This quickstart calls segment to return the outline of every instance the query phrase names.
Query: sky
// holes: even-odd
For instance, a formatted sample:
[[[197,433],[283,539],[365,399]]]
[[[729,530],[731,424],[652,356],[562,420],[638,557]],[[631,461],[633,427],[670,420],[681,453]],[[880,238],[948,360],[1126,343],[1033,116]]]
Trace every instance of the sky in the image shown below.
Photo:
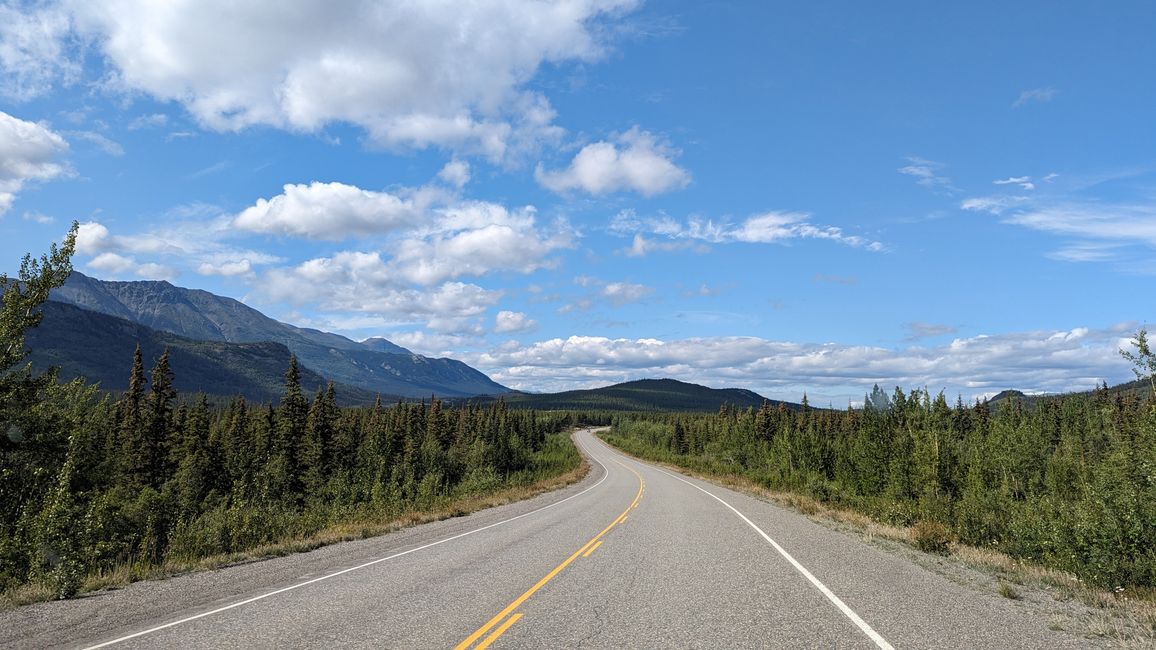
[[[201,0],[159,3],[146,0],[0,0],[0,259],[11,274],[24,253],[42,254],[78,220],[77,270],[105,280],[155,279],[236,298],[277,319],[358,338],[381,336],[421,354],[459,358],[515,390],[558,391],[655,376],[756,391],[768,397],[838,406],[860,403],[873,385],[924,389],[969,401],[1013,387],[1030,393],[1081,390],[1134,378],[1118,350],[1153,319],[1156,268],[1156,4],[1149,2],[643,2],[632,0],[421,2]]]

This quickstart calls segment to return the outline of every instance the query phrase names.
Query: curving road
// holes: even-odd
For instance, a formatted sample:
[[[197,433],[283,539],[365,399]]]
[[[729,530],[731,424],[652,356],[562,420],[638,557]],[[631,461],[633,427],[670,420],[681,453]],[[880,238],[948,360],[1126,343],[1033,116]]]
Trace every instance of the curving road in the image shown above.
[[[524,648],[1008,648],[1088,647],[1089,640],[1048,629],[1049,620],[1016,602],[957,584],[909,561],[763,501],[625,457],[583,430],[574,437],[595,468],[581,484],[533,499],[372,539],[332,546],[308,553],[133,586],[68,602],[44,603],[0,613],[0,647],[219,648],[223,647]]]

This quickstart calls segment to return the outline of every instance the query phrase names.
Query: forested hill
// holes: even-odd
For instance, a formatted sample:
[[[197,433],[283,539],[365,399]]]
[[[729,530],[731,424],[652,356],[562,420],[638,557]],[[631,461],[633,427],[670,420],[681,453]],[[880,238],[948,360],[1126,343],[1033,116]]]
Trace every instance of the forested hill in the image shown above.
[[[548,410],[592,410],[709,412],[716,411],[722,406],[729,404],[738,409],[758,408],[767,400],[774,406],[782,403],[789,409],[799,409],[799,404],[769,400],[758,394],[744,389],[717,389],[670,379],[643,379],[595,389],[569,391],[551,394],[519,394],[504,396],[505,401],[512,407]]]
[[[1107,396],[1111,398],[1142,400],[1148,397],[1152,391],[1151,383],[1146,378],[1111,386],[1102,386],[1094,389],[1061,394],[1026,394],[1017,390],[1005,390],[987,400],[990,408],[997,408],[1002,402],[1017,401],[1028,407],[1032,407],[1042,401],[1055,400],[1065,397],[1090,397],[1098,395]]]
[[[199,341],[156,330],[134,322],[50,300],[43,305],[44,319],[41,326],[28,331],[26,342],[31,351],[29,359],[38,371],[57,365],[62,381],[84,376],[87,381],[99,383],[102,389],[116,391],[127,389],[135,347],[140,344],[145,367],[150,367],[166,348],[170,350],[175,388],[186,395],[201,392],[222,397],[241,395],[253,402],[276,403],[284,390],[284,377],[291,353],[286,346],[275,342],[233,343],[218,341]],[[338,384],[336,393],[341,404],[372,404],[376,396],[371,391]],[[327,380],[311,370],[302,369],[300,381],[303,389],[310,394],[325,387]]]
[[[281,323],[236,300],[204,291],[182,288],[163,281],[114,282],[99,280],[74,271],[66,283],[52,292],[52,300],[66,303],[197,341],[239,343],[272,342],[282,344],[297,356],[302,366],[331,380],[375,393],[421,398],[436,394],[441,397],[462,397],[508,393],[509,389],[494,382],[481,372],[457,360],[419,356],[380,337],[360,343],[338,335]]]

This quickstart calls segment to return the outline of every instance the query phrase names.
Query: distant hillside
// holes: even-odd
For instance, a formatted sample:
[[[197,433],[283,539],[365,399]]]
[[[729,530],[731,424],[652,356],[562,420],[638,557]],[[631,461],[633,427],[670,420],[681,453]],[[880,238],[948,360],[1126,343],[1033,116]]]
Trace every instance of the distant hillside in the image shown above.
[[[302,365],[332,380],[377,393],[421,398],[433,395],[455,397],[508,393],[508,389],[462,362],[450,359],[435,359],[417,355],[380,337],[361,343],[335,334],[295,327],[272,319],[238,301],[204,291],[181,288],[164,281],[115,282],[98,280],[75,271],[65,285],[53,291],[52,299],[194,340],[239,343],[273,342],[282,344],[295,354]]]
[[[188,395],[198,392],[221,396],[241,395],[254,402],[276,402],[283,392],[285,375],[291,351],[279,342],[231,343],[216,341],[197,341],[149,328],[141,324],[49,300],[43,307],[44,319],[40,326],[27,331],[26,346],[33,351],[29,359],[38,371],[53,366],[61,367],[61,380],[83,377],[107,390],[126,390],[136,344],[141,345],[146,374],[166,347],[170,349],[170,360],[178,392]],[[335,389],[342,404],[369,404],[376,398],[373,392],[339,384]],[[312,393],[326,385],[326,379],[311,370],[302,368],[301,379],[303,390]]]
[[[716,389],[670,379],[645,379],[594,389],[569,391],[551,394],[515,394],[504,396],[505,401],[513,407],[552,410],[680,411],[687,412],[706,412],[717,411],[722,404],[731,404],[740,409],[758,408],[766,398],[746,389]],[[788,408],[797,409],[799,405],[782,401]],[[774,400],[767,400],[776,406],[781,402]]]
[[[1060,394],[1047,394],[1027,395],[1017,390],[1005,390],[987,400],[989,408],[997,408],[1001,403],[1014,400],[1022,402],[1026,406],[1030,407],[1043,400],[1072,395],[1090,395],[1098,389],[1089,390]],[[1118,395],[1143,400],[1148,398],[1152,393],[1151,384],[1146,380],[1135,380],[1107,388],[1107,394],[1113,398]]]

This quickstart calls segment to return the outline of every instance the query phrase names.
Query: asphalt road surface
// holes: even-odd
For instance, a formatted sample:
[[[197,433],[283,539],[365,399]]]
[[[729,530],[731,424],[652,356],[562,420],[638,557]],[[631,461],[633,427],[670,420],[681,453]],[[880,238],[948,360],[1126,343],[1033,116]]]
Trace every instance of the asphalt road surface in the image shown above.
[[[591,474],[576,486],[525,501],[368,540],[335,545],[307,553],[130,586],[65,602],[43,603],[0,613],[0,647],[226,648],[231,647],[280,648],[668,648],[1038,648],[1087,647],[1088,640],[1049,628],[1048,620],[1021,603],[963,586],[904,558],[769,503],[625,457],[583,430],[574,438],[592,462]]]

